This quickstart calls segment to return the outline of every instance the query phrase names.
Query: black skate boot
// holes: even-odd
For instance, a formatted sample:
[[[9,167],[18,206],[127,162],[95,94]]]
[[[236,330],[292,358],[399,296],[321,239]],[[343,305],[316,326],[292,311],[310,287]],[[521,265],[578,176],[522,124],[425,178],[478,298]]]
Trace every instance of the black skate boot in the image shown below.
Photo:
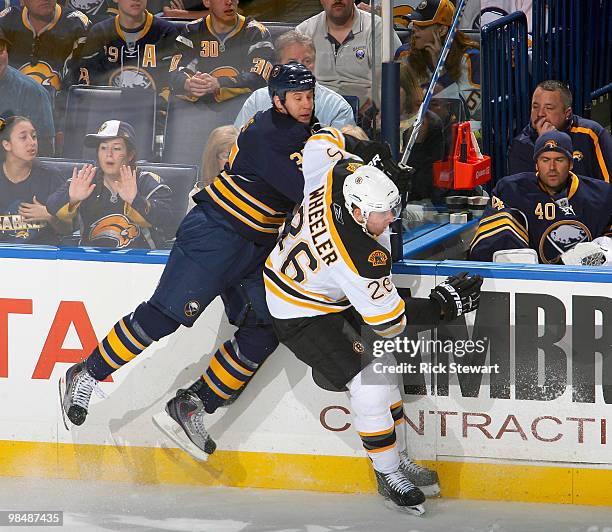
[[[388,502],[388,507],[418,516],[423,514],[425,510],[422,504],[425,500],[423,492],[413,484],[408,479],[400,470],[390,473],[384,474],[375,470],[375,473],[378,485],[378,491]]]
[[[88,373],[84,361],[70,367],[64,376],[60,378],[59,385],[59,396],[64,424],[68,431],[71,424],[79,426],[83,424],[87,416],[90,398],[93,391],[98,389],[98,381]]]
[[[158,427],[163,432],[185,451],[198,461],[206,461],[216,448],[216,444],[209,435],[202,420],[206,414],[202,400],[194,393],[187,390],[178,390],[176,396],[167,403],[164,411],[154,416],[153,421]]]
[[[428,497],[434,497],[439,496],[440,492],[438,474],[432,470],[419,465],[413,462],[409,457],[406,451],[398,453],[400,454],[400,463],[399,470],[416,486]]]

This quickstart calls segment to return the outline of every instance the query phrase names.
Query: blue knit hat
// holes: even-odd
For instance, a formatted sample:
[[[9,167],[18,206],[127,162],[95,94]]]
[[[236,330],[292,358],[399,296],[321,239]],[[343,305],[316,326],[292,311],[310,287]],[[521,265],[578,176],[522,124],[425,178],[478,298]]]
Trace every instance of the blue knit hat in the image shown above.
[[[573,149],[571,137],[566,133],[555,130],[553,131],[547,132],[539,136],[535,143],[533,158],[535,162],[541,153],[549,151],[554,151],[564,154],[571,162],[573,157]]]

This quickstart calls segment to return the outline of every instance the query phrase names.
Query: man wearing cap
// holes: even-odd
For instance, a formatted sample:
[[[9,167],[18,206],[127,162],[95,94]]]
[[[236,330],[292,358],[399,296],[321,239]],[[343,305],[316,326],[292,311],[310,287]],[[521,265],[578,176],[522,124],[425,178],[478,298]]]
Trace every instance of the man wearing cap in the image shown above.
[[[81,245],[121,249],[132,248],[159,248],[172,236],[164,231],[165,225],[171,217],[171,191],[169,187],[161,183],[160,177],[150,172],[139,171],[136,166],[136,137],[134,129],[129,123],[116,120],[110,120],[103,123],[96,134],[86,134],[85,145],[97,148],[97,167],[86,163],[78,172],[75,166],[71,180],[48,199],[47,210],[63,221],[70,222],[80,214]]]
[[[575,173],[584,175],[610,182],[612,177],[612,136],[599,123],[580,117],[572,112],[572,94],[565,84],[556,80],[547,80],[538,84],[532,96],[530,122],[513,140],[508,155],[510,174],[528,171],[531,167],[535,142],[539,136],[546,132],[554,130],[563,131],[571,137],[573,146],[573,160]]]
[[[53,155],[53,140],[55,133],[51,101],[47,92],[36,82],[9,65],[9,55],[11,43],[5,33],[0,28],[0,95],[0,117],[8,118],[10,116],[24,116],[31,119],[38,133],[39,155]]]
[[[380,92],[382,35],[382,20],[376,15],[374,31],[377,39],[375,59],[372,52],[372,36],[371,15],[356,8],[353,0],[320,0],[323,8],[322,12],[304,21],[296,27],[297,31],[312,37],[317,55],[315,74],[321,84],[345,96],[358,96],[362,110],[368,106],[371,99],[372,75],[372,63],[376,65],[377,84]],[[393,32],[394,52],[401,44],[400,38]],[[380,93],[373,98],[377,106],[380,107]]]
[[[592,241],[600,236],[612,236],[612,187],[600,180],[577,175],[571,171],[573,167],[573,148],[570,136],[556,130],[541,134],[536,141],[534,154],[535,172],[525,172],[503,178],[493,190],[491,200],[484,213],[470,247],[471,260],[491,261],[495,251],[532,248],[537,252],[540,263],[561,264],[561,256],[579,244]]]
[[[455,8],[450,0],[423,0],[409,16],[413,32],[410,42],[397,49],[396,57],[407,63],[417,78],[420,85],[424,87],[428,86],[440,55],[455,13]],[[467,117],[473,120],[479,120],[481,107],[480,80],[480,48],[478,43],[472,40],[463,32],[457,31],[434,92],[438,98],[460,99],[464,105]]]

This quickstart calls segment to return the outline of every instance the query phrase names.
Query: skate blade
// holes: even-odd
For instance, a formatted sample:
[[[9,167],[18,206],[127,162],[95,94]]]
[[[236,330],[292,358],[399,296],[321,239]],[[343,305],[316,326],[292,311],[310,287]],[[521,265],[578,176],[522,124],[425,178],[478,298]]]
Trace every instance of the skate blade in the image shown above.
[[[63,406],[63,400],[65,393],[66,388],[66,384],[65,375],[59,378],[59,398],[60,408],[62,415],[63,423],[67,431],[70,431],[73,425],[68,418]]]
[[[199,448],[188,438],[182,428],[177,424],[173,418],[168,415],[164,410],[152,417],[154,424],[167,436],[183,450],[195,459],[203,462],[207,461],[210,455]]]
[[[389,499],[385,499],[385,506],[389,509],[402,513],[417,516],[422,516],[425,512],[425,507],[421,504],[413,506],[399,506]]]
[[[431,485],[425,486],[417,486],[423,493],[426,497],[439,497],[440,495],[440,488],[438,483],[436,483]]]

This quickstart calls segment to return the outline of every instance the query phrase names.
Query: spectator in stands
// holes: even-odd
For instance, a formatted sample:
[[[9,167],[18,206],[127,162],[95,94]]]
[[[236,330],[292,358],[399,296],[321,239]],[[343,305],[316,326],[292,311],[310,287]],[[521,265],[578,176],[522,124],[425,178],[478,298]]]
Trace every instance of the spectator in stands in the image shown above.
[[[35,127],[30,119],[20,116],[11,116],[7,120],[0,118],[0,217],[0,242],[11,243],[59,244],[59,234],[70,230],[54,216],[49,213],[46,207],[48,197],[63,185],[66,180],[57,171],[37,161],[38,141]]]
[[[601,236],[612,236],[612,187],[600,180],[577,175],[572,172],[573,160],[573,147],[570,135],[553,129],[539,136],[535,144],[533,160],[536,172],[530,171],[506,177],[498,182],[492,193],[490,204],[486,208],[470,247],[471,260],[491,261],[495,251],[525,249],[530,248],[536,250],[540,263],[560,263],[561,255],[580,243],[587,242]]]
[[[0,28],[11,43],[10,64],[42,85],[54,98],[54,109],[56,130],[61,131],[65,113],[66,91],[62,91],[73,79],[73,71],[76,66],[90,24],[88,19],[82,12],[62,7],[54,0],[23,0],[23,7],[13,7],[0,13]],[[58,138],[60,145],[62,138],[59,134]],[[61,92],[55,97],[57,90]]]
[[[315,92],[315,111],[317,118],[322,125],[335,127],[339,128],[346,124],[354,124],[354,114],[352,109],[345,99],[334,91],[317,82]],[[276,62],[280,64],[287,64],[294,61],[302,64],[311,71],[315,71],[316,52],[312,38],[293,29],[279,36],[275,43]],[[263,111],[273,106],[267,87],[262,87],[254,92],[245,102],[234,123],[234,127],[241,128],[257,111]]]
[[[5,35],[4,30],[0,29],[0,96],[0,116],[25,116],[31,119],[38,133],[38,152],[43,155],[53,155],[53,141],[55,133],[52,108],[50,96],[41,85],[9,65],[9,59],[11,43]]]
[[[410,66],[421,86],[427,87],[440,55],[445,39],[453,20],[455,8],[450,0],[427,0],[420,3],[416,9],[409,15],[412,22],[413,32],[410,43],[401,46],[396,55]],[[468,119],[479,120],[481,108],[480,75],[480,47],[478,43],[469,39],[465,33],[458,31],[455,36],[434,93],[440,98],[451,98],[460,99],[464,104]]]
[[[533,146],[540,135],[553,130],[564,131],[570,135],[574,149],[573,154],[574,171],[579,174],[588,176],[609,182],[612,175],[612,138],[606,130],[596,122],[580,117],[572,112],[572,93],[561,81],[547,80],[537,85],[532,97],[530,122],[512,142],[508,154],[510,174],[533,171]]]
[[[312,37],[316,51],[317,59],[314,73],[321,84],[336,91],[342,95],[359,97],[360,113],[364,113],[370,106],[372,81],[371,75],[373,62],[380,67],[381,57],[382,22],[379,16],[375,17],[375,32],[379,40],[376,49],[376,58],[372,57],[371,16],[356,7],[353,0],[320,0],[323,7],[323,11],[299,24],[296,29],[300,32]],[[401,42],[398,36],[394,33],[395,48],[400,47]],[[380,94],[375,94],[373,100],[379,108]],[[376,74],[380,91],[380,76],[381,72],[379,68]]]
[[[270,34],[264,26],[253,19],[248,19],[237,13],[238,0],[203,0],[210,13],[206,18],[188,24],[175,41],[176,49],[170,65],[172,89],[180,94],[185,94],[194,101],[201,99],[208,102],[228,100],[240,94],[247,94],[265,85],[272,67],[270,62],[273,52]]]
[[[167,96],[169,86],[168,71],[173,45],[178,33],[178,28],[170,22],[158,17],[147,11],[147,0],[117,0],[118,14],[93,26],[89,32],[80,63],[78,82],[87,85],[103,85],[136,88],[151,88],[161,95]]]
[[[188,208],[189,211],[196,203],[191,199],[195,194],[214,181],[217,176],[224,168],[229,159],[230,151],[238,136],[239,132],[236,127],[229,125],[225,125],[214,129],[210,134],[202,155],[200,178],[190,193],[190,197]]]
[[[171,218],[171,191],[169,187],[161,183],[159,176],[149,172],[138,171],[136,164],[136,137],[133,127],[128,123],[115,120],[110,120],[103,123],[96,134],[86,135],[85,144],[97,148],[97,162],[99,169],[91,165],[84,165],[80,170],[74,169],[71,180],[49,199],[47,208],[61,220],[71,221],[80,214],[81,245],[118,248],[161,248],[169,236],[164,233],[165,225]]]

